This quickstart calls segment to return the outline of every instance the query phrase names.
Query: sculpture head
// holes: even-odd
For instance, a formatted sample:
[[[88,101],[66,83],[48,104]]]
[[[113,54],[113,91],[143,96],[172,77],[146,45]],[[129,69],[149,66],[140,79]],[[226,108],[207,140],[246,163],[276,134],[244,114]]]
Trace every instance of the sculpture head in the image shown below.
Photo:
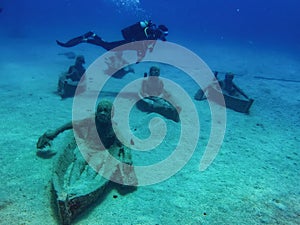
[[[112,102],[111,102],[107,100],[103,100],[98,104],[95,116],[96,118],[96,125],[104,126],[111,125],[112,122],[113,106]]]
[[[113,103],[107,100],[103,100],[98,104],[95,116],[96,129],[103,145],[107,148],[108,148],[115,143],[116,143],[116,136],[112,126],[113,108]]]
[[[82,64],[85,64],[85,60],[84,56],[80,55],[79,54],[76,58],[75,65],[80,66],[82,66]]]
[[[151,77],[156,76],[156,77],[160,76],[160,68],[156,66],[152,66],[149,71],[149,76],[153,76]]]

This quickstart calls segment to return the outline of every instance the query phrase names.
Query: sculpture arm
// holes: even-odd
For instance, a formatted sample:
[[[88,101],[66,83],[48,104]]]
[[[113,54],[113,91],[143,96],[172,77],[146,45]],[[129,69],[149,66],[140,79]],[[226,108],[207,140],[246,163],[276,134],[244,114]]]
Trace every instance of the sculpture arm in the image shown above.
[[[238,86],[233,83],[233,86],[237,92],[238,92],[242,95],[247,99],[249,99],[249,98],[242,89],[241,90]]]
[[[51,141],[58,136],[58,135],[66,130],[72,129],[73,127],[72,122],[69,122],[54,130],[50,130],[46,131],[43,135],[39,137],[37,144],[37,148],[40,149],[45,148],[43,147],[49,146],[51,145]]]

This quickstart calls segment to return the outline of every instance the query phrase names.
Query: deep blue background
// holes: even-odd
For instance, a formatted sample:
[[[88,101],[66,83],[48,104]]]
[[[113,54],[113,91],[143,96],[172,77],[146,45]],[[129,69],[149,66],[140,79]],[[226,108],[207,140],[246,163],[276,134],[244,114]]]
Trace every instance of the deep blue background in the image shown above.
[[[140,4],[127,4],[123,6],[112,0],[54,0],[50,1],[32,0],[9,0],[0,2],[0,6],[3,10],[0,16],[1,35],[12,37],[29,37],[39,35],[50,37],[64,38],[83,33],[88,30],[94,30],[103,37],[117,39],[121,38],[120,30],[138,20],[146,18],[158,23],[166,24],[170,29],[169,40],[202,40],[200,39],[250,41],[299,47],[300,33],[300,16],[298,12],[300,7],[300,0],[288,0],[284,1],[276,0],[263,1],[259,0],[188,0],[184,1],[156,0],[140,0]],[[122,0],[118,2],[132,2]]]

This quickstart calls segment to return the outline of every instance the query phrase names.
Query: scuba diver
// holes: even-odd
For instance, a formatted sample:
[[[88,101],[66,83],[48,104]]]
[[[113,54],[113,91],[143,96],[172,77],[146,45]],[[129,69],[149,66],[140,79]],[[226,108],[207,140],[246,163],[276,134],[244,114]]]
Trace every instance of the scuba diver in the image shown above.
[[[90,31],[81,36],[73,38],[65,43],[56,40],[57,44],[63,47],[72,47],[77,45],[81,43],[87,43],[92,44],[103,47],[106,50],[110,50],[116,47],[132,42],[136,41],[149,40],[159,40],[166,41],[166,37],[168,34],[168,29],[166,26],[162,25],[157,26],[150,21],[144,21],[138,22],[126,28],[121,31],[123,36],[124,40],[109,42],[104,41],[103,39],[96,34],[94,32]]]

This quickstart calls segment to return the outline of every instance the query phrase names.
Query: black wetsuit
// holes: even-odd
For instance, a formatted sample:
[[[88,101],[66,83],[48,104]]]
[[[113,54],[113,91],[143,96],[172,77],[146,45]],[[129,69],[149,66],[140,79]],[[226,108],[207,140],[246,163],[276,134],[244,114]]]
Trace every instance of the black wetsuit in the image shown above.
[[[109,42],[104,41],[101,37],[90,31],[83,35],[78,37],[76,37],[64,43],[57,40],[57,44],[63,47],[72,47],[77,45],[81,43],[87,43],[96,45],[101,47],[107,50],[110,50],[116,47],[132,42],[136,41],[149,40],[155,40],[160,39],[164,41],[166,41],[165,36],[160,29],[157,28],[155,24],[149,23],[146,27],[142,27],[140,23],[140,22],[137,23],[132,25],[122,30],[122,33],[124,40]]]

